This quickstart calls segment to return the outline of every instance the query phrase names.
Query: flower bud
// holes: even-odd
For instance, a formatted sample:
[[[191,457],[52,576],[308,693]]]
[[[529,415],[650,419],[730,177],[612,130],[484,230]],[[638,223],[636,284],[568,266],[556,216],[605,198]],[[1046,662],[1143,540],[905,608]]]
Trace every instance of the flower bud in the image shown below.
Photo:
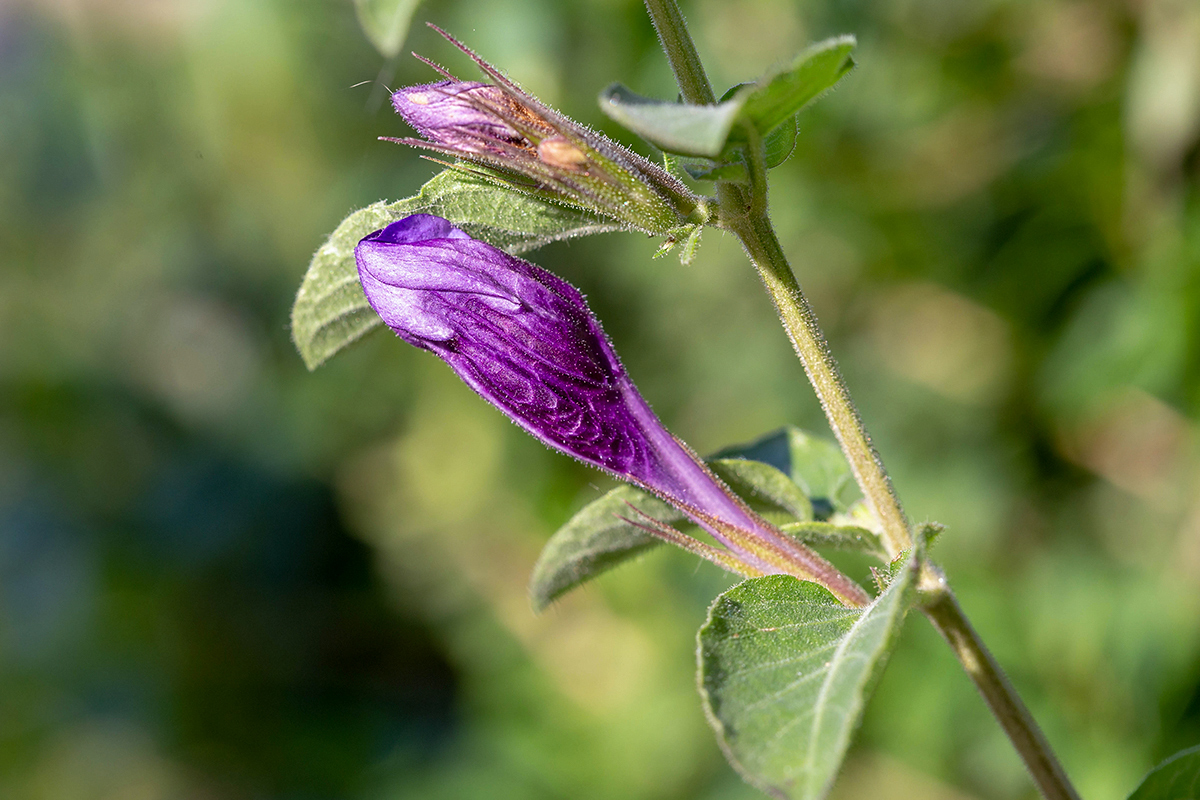
[[[665,429],[633,384],[580,292],[553,274],[469,236],[442,218],[418,213],[364,237],[354,250],[360,278],[368,302],[399,337],[444,359],[470,387],[545,444],[648,489],[681,509],[728,549],[715,559],[727,566],[731,556],[749,575],[786,572],[819,581],[851,603],[866,599],[861,590],[805,546],[780,534],[741,502],[688,449]]]
[[[447,79],[439,82],[402,88],[392,95],[393,108],[424,138],[383,138],[449,155],[495,170],[518,191],[548,194],[558,200],[615,219],[635,229],[674,236],[680,226],[706,222],[710,213],[706,202],[662,168],[541,103],[449,35],[435,29],[472,58],[492,83],[462,81],[428,61]]]
[[[400,337],[443,358],[471,387],[539,439],[582,460],[680,498],[698,503],[670,457],[654,440],[668,440],[631,382],[579,292],[552,274],[463,233],[441,218],[414,214],[362,239],[355,252],[361,283],[372,306]]]

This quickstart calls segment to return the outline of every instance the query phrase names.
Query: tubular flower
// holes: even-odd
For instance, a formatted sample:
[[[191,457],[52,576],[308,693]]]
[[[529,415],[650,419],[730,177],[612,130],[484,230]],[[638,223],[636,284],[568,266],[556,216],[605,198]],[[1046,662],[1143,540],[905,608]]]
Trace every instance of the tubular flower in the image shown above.
[[[424,139],[383,137],[393,141],[443,153],[500,173],[497,177],[521,191],[547,196],[618,220],[633,228],[663,235],[680,226],[704,222],[710,214],[705,202],[662,168],[541,103],[444,31],[434,28],[474,60],[492,83],[462,81],[426,59],[446,80],[400,89],[391,96],[394,108]]]
[[[553,274],[469,236],[442,218],[418,213],[362,238],[354,253],[367,301],[399,337],[444,359],[469,386],[543,443],[645,488],[678,507],[724,546],[712,548],[671,528],[644,521],[649,531],[744,575],[787,573],[823,584],[849,604],[860,605],[868,600],[862,590],[810,549],[780,533],[733,495],[684,444],[666,430],[633,384],[580,292]]]

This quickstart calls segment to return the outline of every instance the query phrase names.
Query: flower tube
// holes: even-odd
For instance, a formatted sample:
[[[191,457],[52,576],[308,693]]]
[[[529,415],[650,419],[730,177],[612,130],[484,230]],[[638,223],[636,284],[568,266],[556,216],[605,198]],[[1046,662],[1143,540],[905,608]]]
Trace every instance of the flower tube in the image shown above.
[[[672,530],[651,531],[744,575],[787,573],[823,584],[847,603],[861,606],[868,599],[861,589],[810,549],[780,533],[752,511],[703,465],[695,454],[666,430],[633,384],[579,291],[553,274],[469,236],[442,218],[418,213],[363,238],[354,253],[367,301],[399,337],[444,359],[470,387],[543,443],[653,492],[686,513],[726,548],[712,548]]]

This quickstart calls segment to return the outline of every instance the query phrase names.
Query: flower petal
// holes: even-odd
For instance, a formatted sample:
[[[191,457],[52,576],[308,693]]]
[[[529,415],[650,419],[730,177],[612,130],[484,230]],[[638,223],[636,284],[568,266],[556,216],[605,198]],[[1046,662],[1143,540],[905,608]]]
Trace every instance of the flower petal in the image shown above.
[[[643,428],[658,424],[634,388],[579,291],[556,276],[482,242],[472,240],[453,226],[425,215],[413,215],[365,238],[355,250],[359,273],[367,298],[389,327],[411,344],[433,351],[450,364],[469,385],[544,442],[588,462],[676,495],[683,489],[665,475]]]
[[[495,149],[495,143],[521,144],[524,140],[523,135],[504,121],[493,109],[504,106],[505,100],[503,92],[496,86],[484,83],[446,80],[434,83],[402,88],[392,94],[393,107],[411,126],[430,141],[463,149],[469,152],[480,152]]]

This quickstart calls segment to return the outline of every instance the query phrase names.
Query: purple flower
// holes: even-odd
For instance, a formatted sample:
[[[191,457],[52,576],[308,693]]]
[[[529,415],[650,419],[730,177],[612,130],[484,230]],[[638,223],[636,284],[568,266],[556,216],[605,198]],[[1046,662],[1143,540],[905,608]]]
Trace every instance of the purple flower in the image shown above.
[[[580,292],[549,272],[469,236],[442,218],[418,213],[363,238],[354,250],[360,278],[368,302],[399,337],[444,359],[468,385],[543,443],[648,489],[683,510],[727,548],[724,552],[695,542],[687,547],[728,566],[731,558],[745,575],[801,571],[855,604],[864,600],[862,591],[806,547],[784,536],[743,505],[688,448],[666,431],[633,384]],[[681,533],[658,531],[679,545]]]
[[[401,88],[391,96],[394,108],[423,138],[383,138],[453,156],[489,169],[489,177],[505,181],[521,192],[543,195],[616,219],[634,228],[670,236],[680,226],[706,222],[710,213],[705,202],[664,169],[540,102],[452,37],[434,28],[474,60],[492,83],[462,81],[432,62],[425,61],[445,77],[441,82]]]
[[[402,338],[443,358],[471,387],[539,439],[582,460],[649,486],[656,486],[681,499],[692,499],[671,453],[651,443],[663,431],[629,379],[579,291],[551,273],[468,236],[439,217],[414,214],[366,237],[356,247],[356,260],[366,296],[381,318]]]

